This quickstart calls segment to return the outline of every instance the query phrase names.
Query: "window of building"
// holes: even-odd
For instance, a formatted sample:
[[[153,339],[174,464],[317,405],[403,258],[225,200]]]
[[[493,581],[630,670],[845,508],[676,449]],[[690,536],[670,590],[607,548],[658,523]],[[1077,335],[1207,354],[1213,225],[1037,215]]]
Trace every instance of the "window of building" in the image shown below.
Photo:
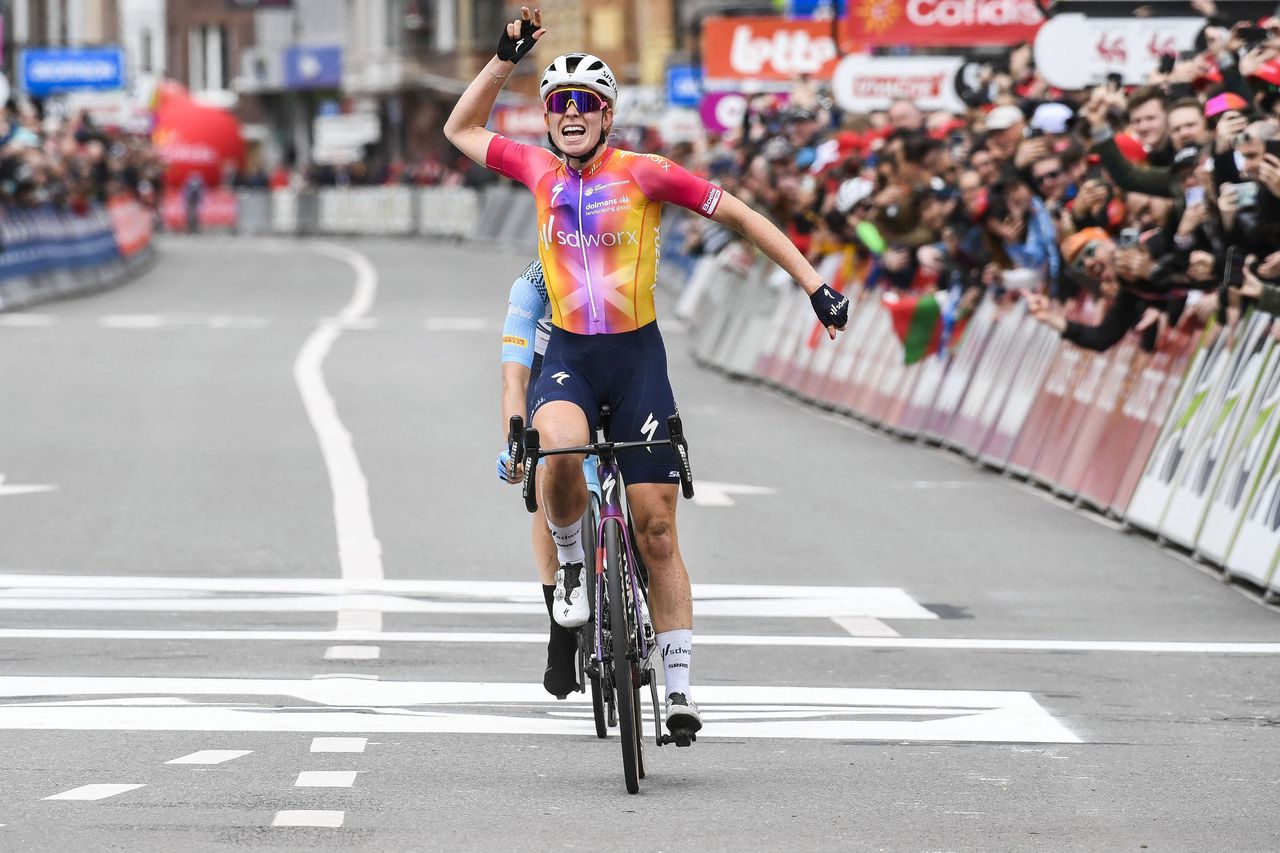
[[[189,86],[194,91],[228,89],[230,80],[229,43],[225,26],[216,24],[195,26],[188,31],[188,56]]]

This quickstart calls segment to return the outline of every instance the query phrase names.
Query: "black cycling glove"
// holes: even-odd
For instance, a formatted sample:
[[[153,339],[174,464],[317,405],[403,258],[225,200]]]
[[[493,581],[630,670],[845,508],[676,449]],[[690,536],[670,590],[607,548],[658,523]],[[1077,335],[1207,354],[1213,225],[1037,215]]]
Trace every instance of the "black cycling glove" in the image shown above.
[[[820,322],[825,326],[833,326],[841,330],[847,325],[849,312],[849,300],[828,285],[824,284],[810,296],[811,305]]]
[[[504,26],[498,45],[497,52],[498,59],[517,63],[533,48],[536,42],[533,35],[538,29],[530,20],[522,21],[519,39],[512,39]]]

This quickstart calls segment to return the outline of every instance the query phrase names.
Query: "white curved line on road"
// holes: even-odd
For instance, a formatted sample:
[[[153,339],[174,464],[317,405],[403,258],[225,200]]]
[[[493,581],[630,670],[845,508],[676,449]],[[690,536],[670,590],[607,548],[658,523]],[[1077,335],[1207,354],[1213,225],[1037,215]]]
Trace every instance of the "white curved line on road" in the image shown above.
[[[361,253],[335,245],[320,243],[311,245],[314,251],[347,263],[357,273],[353,296],[336,318],[323,320],[307,340],[295,360],[294,375],[309,419],[318,438],[330,481],[342,579],[349,584],[383,580],[384,575],[381,546],[374,529],[368,494],[368,484],[360,465],[351,435],[340,420],[335,402],[324,381],[323,362],[346,325],[359,323],[372,306],[377,290],[377,273],[371,262]]]

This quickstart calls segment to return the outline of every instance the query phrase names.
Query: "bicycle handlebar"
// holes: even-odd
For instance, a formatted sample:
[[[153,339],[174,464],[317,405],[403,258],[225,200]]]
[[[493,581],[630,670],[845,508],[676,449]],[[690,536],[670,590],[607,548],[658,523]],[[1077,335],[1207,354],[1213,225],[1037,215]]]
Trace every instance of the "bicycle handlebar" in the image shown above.
[[[558,455],[600,455],[611,454],[617,451],[662,446],[670,446],[676,454],[682,493],[687,500],[694,496],[693,479],[688,457],[688,446],[683,434],[682,423],[678,415],[671,415],[668,419],[669,438],[665,440],[621,442],[606,441],[575,447],[544,450],[540,449],[540,438],[536,427],[524,428],[522,419],[517,416],[511,417],[509,439],[514,441],[513,436],[523,434],[523,448],[522,455],[525,465],[522,490],[527,512],[537,512],[536,473],[540,457]]]

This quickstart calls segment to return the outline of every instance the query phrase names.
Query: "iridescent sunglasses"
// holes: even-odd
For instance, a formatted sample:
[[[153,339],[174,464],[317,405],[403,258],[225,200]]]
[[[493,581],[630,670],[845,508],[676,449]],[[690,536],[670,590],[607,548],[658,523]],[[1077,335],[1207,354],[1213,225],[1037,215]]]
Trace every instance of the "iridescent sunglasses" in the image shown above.
[[[569,104],[574,104],[578,113],[583,114],[599,111],[605,108],[605,103],[598,93],[587,89],[565,88],[551,92],[546,98],[545,105],[548,112],[562,114],[566,112]]]

